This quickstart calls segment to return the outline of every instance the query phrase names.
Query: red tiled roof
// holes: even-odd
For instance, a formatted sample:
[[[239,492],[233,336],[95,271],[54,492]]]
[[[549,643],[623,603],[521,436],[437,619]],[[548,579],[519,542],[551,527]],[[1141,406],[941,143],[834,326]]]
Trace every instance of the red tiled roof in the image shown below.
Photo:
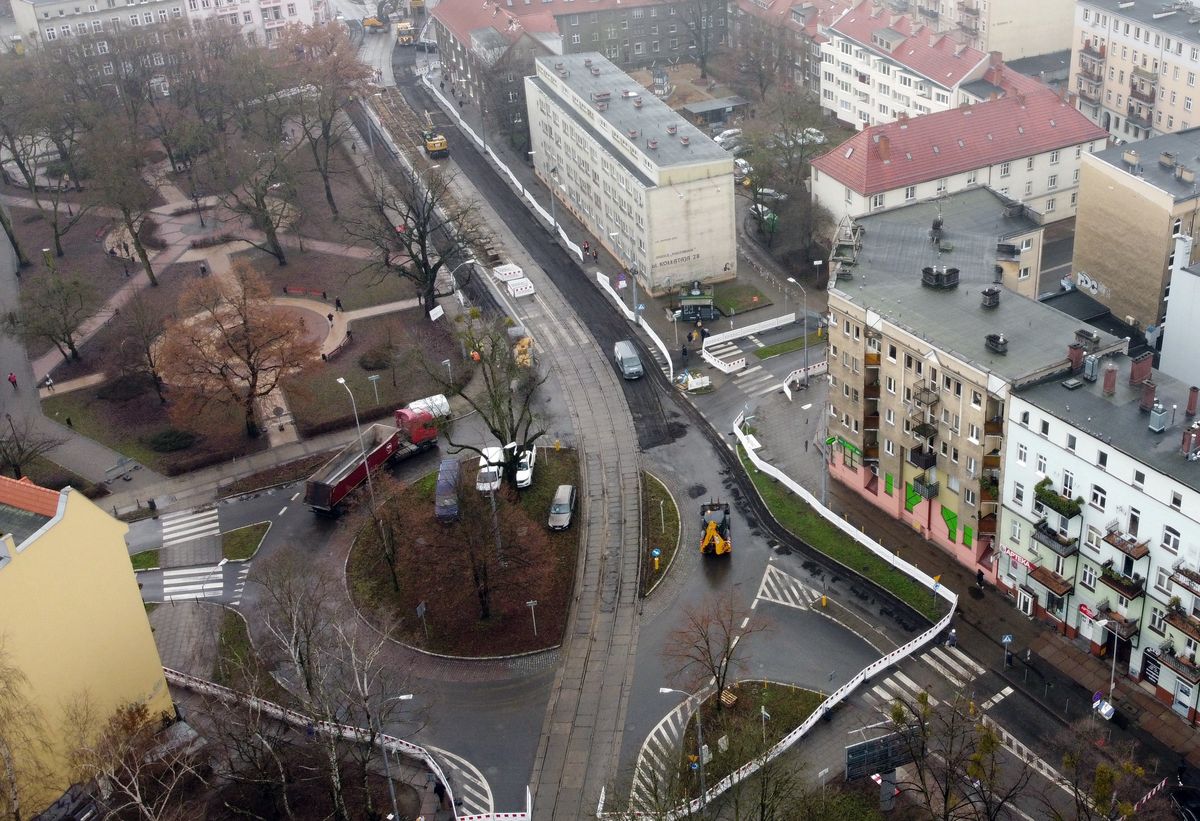
[[[764,4],[751,0],[738,0],[737,4],[741,13],[757,18],[772,26],[784,25],[789,29],[818,42],[825,41],[825,37],[819,34],[819,26],[829,25],[853,5],[852,0],[769,0]],[[797,6],[805,10],[802,19],[792,13]]]
[[[444,25],[458,42],[470,45],[472,32],[490,28],[495,30],[511,44],[523,34],[558,33],[557,26],[547,4],[506,6],[493,0],[442,0],[432,10],[431,15]]]
[[[933,29],[912,21],[909,17],[890,13],[882,7],[875,7],[869,0],[848,11],[832,25],[831,29],[867,47],[886,53],[897,62],[945,87],[955,87],[989,58],[987,54],[959,43],[945,34],[938,34]],[[890,52],[872,43],[872,36],[875,32],[888,27],[907,38]]]
[[[1033,95],[1016,94],[966,107],[924,115],[864,129],[849,140],[812,161],[813,167],[863,195],[870,195],[1091,141],[1106,138],[1108,133],[1049,89]]]
[[[28,478],[17,480],[0,476],[0,503],[39,515],[51,517],[57,514],[60,492],[34,485]]]

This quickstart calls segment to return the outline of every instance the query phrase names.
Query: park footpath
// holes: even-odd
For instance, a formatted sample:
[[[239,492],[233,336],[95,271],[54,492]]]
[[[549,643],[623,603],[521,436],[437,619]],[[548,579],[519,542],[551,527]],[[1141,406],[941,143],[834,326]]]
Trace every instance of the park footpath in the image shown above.
[[[818,381],[789,398],[782,390],[756,400],[756,435],[765,447],[758,453],[819,497],[825,485],[830,509],[914,565],[941,577],[941,582],[958,594],[958,645],[1065,724],[1090,716],[1094,693],[1108,691],[1112,666],[1041,622],[1022,615],[1009,597],[992,588],[978,590],[972,573],[902,523],[885,515],[850,489],[825,479],[822,459],[825,382]],[[1136,742],[1143,758],[1155,757],[1172,767],[1182,761],[1200,770],[1200,734],[1139,683],[1122,676],[1120,668],[1112,698],[1118,712],[1110,723],[1112,743]],[[786,280],[791,275],[739,227],[738,283],[756,286],[765,297],[765,306],[742,315],[742,322],[758,322],[788,313]],[[805,759],[827,762],[844,761],[844,746],[852,740],[847,733],[858,728],[845,710],[818,725],[802,744]],[[528,190],[542,192],[539,201],[548,202],[550,194],[525,157],[518,156],[503,139],[487,145]],[[592,270],[617,273],[623,269],[560,201],[555,217],[564,230],[577,244],[586,239],[601,253]],[[666,310],[670,299],[642,294],[643,317],[668,346],[675,330]],[[824,312],[827,301],[823,285],[807,281],[809,311]],[[479,133],[479,110],[469,104],[454,111]],[[711,367],[703,368],[718,390],[732,379]],[[1005,667],[1002,636],[1012,635],[1013,666]],[[680,352],[671,351],[675,373],[684,363]],[[435,67],[428,76],[435,86],[441,79]],[[816,781],[820,766],[807,773]],[[632,297],[631,288],[617,293]]]

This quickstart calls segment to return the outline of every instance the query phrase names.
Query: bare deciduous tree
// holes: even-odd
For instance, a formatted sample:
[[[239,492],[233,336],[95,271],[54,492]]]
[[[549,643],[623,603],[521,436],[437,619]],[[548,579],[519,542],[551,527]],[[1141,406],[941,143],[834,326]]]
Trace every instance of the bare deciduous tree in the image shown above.
[[[15,421],[11,414],[5,413],[5,423],[0,425],[0,462],[10,470],[14,478],[19,479],[23,478],[25,469],[37,459],[49,453],[63,443],[62,439],[40,433],[26,417]]]
[[[135,293],[119,316],[119,322],[122,330],[121,359],[122,367],[133,373],[142,374],[151,380],[160,401],[165,404],[166,400],[160,362],[160,338],[164,330],[164,315],[153,307],[141,293]]]
[[[21,292],[21,312],[10,312],[6,321],[8,329],[29,340],[41,340],[50,342],[56,347],[65,360],[79,360],[81,357],[77,347],[77,336],[80,325],[100,308],[100,299],[91,285],[77,278],[65,278],[57,273],[48,254],[46,261],[52,265],[49,276],[41,277]]]
[[[184,389],[173,412],[189,417],[212,402],[234,405],[242,409],[247,437],[260,435],[255,419],[255,402],[275,390],[285,377],[317,358],[318,344],[306,338],[303,327],[271,306],[269,289],[261,274],[245,261],[234,262],[228,277],[211,277],[194,280],[181,295],[178,312],[180,318],[168,324],[157,359],[165,382]]]
[[[731,683],[731,676],[745,668],[745,662],[739,649],[747,636],[768,630],[768,624],[750,615],[750,611],[740,606],[732,593],[721,595],[713,595],[700,604],[686,607],[682,615],[682,624],[670,634],[663,650],[663,655],[670,669],[672,679],[689,689],[696,689],[711,680],[715,689],[715,703],[718,711],[723,709],[721,698]],[[749,617],[746,627],[740,626]]]
[[[0,817],[8,821],[25,821],[41,808],[35,804],[45,795],[50,759],[53,754],[42,714],[31,701],[27,692],[28,682],[23,672],[13,664],[4,647],[4,637],[0,634]]]

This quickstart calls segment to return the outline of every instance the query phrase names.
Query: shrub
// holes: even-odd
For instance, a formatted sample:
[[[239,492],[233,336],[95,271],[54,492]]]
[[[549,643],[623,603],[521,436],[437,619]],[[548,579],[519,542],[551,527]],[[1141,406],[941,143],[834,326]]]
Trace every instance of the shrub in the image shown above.
[[[167,428],[146,438],[146,444],[156,452],[163,453],[185,450],[197,442],[198,436],[191,432],[173,428]]]
[[[386,346],[377,346],[366,351],[358,357],[358,365],[365,370],[370,371],[377,371],[384,370],[391,366],[392,362],[392,351]]]

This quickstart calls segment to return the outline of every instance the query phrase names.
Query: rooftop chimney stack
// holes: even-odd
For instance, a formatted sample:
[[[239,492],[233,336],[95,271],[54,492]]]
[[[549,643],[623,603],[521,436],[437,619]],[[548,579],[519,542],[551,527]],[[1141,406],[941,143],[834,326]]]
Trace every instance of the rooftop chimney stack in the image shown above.
[[[1129,381],[1129,385],[1138,385],[1150,379],[1152,371],[1153,355],[1151,352],[1147,351],[1131,359]]]
[[[1196,414],[1200,402],[1200,387],[1192,386],[1189,391],[1188,400],[1186,408],[1186,415],[1193,418]]]
[[[1190,426],[1184,428],[1182,433],[1181,452],[1184,456],[1190,456],[1195,453],[1200,449],[1200,422],[1195,422]]]
[[[1081,371],[1083,367],[1084,353],[1083,345],[1078,342],[1069,344],[1067,357],[1069,358],[1072,373],[1077,373]]]
[[[1156,386],[1154,382],[1147,380],[1142,383],[1142,393],[1139,408],[1143,411],[1148,412],[1153,409],[1156,402]]]
[[[1104,367],[1103,386],[1103,394],[1106,396],[1113,396],[1116,390],[1118,369],[1115,364],[1109,363]]]

